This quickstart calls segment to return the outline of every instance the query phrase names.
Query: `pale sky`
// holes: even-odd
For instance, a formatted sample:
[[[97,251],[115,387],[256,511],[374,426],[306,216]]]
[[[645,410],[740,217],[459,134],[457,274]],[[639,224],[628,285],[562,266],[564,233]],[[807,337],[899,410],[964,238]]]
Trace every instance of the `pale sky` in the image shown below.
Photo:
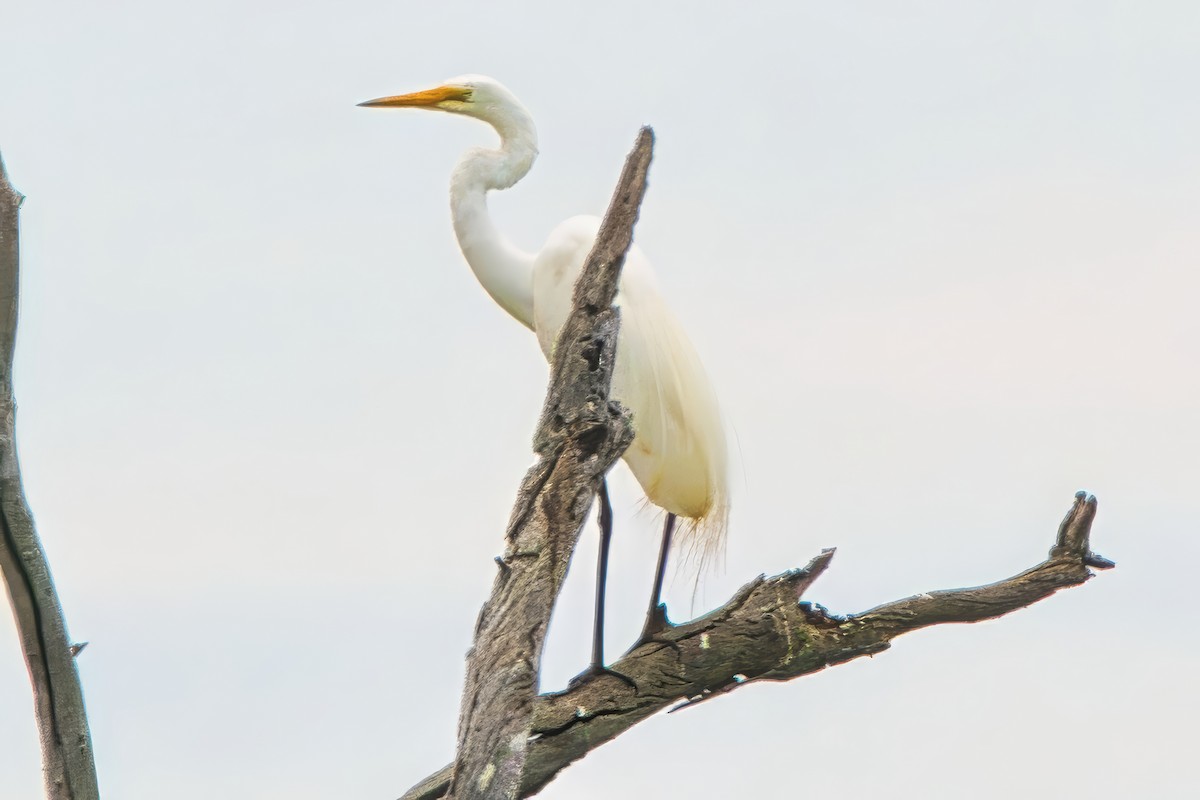
[[[447,178],[463,148],[495,140],[481,123],[443,115],[359,110],[355,103],[477,71],[505,81],[538,120],[542,156],[527,180],[491,202],[500,227],[531,251],[562,218],[602,211],[639,125],[653,124],[659,144],[637,237],[710,370],[735,433],[738,462],[726,568],[707,581],[696,614],[720,604],[749,578],[803,564],[823,546],[840,552],[808,598],[844,614],[922,591],[1000,580],[1041,560],[1078,488],[1100,497],[1093,545],[1119,568],[1002,621],[914,633],[887,653],[789,683],[754,685],[689,712],[653,718],[564,772],[542,797],[1128,798],[1192,796],[1200,641],[1192,616],[1200,469],[1200,223],[1200,6],[1186,2],[761,2],[752,12],[710,3],[45,2],[8,5],[0,31],[0,152],[22,193],[22,314],[17,356],[18,433],[25,483],[76,640],[92,642],[80,659],[104,797],[117,800],[393,798],[451,758],[464,654],[529,450],[547,372],[533,337],[492,304],[458,254],[448,215]],[[615,474],[616,531],[607,649],[616,655],[636,638],[653,568],[657,525],[625,471]],[[8,614],[0,613],[0,799],[41,797],[40,765],[27,678]],[[561,687],[588,659],[595,532],[589,524],[551,631],[544,685]],[[688,616],[690,583],[679,579],[668,596],[674,619]]]

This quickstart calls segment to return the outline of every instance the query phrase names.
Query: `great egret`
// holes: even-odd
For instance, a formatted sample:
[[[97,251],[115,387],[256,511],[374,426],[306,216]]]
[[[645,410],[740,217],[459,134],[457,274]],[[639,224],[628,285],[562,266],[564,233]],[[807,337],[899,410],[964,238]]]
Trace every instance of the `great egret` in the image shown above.
[[[641,641],[649,640],[668,624],[660,597],[676,517],[685,518],[679,534],[685,549],[701,561],[722,547],[728,520],[728,470],[726,438],[714,391],[688,338],[663,301],[647,259],[635,245],[628,251],[616,301],[622,312],[611,394],[632,412],[636,435],[624,458],[650,502],[667,512],[653,590]],[[572,308],[572,289],[597,235],[600,219],[587,216],[572,217],[555,228],[537,255],[518,250],[496,228],[487,214],[486,196],[489,190],[510,188],[529,172],[538,153],[533,118],[515,96],[497,81],[483,76],[462,76],[430,90],[366,101],[361,106],[423,108],[470,116],[490,124],[500,136],[499,149],[473,148],[464,155],[452,174],[450,194],[454,228],[463,254],[483,288],[504,310],[535,333],[543,353],[549,360],[558,334]],[[604,670],[602,642],[605,585],[612,516],[605,483],[600,492],[601,543],[598,566],[592,670]]]

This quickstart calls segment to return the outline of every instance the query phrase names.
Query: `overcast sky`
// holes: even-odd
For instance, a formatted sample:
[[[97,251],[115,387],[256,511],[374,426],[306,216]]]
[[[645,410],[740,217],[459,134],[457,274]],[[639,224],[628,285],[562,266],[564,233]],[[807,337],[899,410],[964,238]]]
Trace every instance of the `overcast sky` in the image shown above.
[[[1200,642],[1193,616],[1200,472],[1200,102],[1200,5],[1187,2],[780,2],[749,5],[661,2],[59,2],[7,3],[0,28],[0,148],[23,205],[22,313],[15,373],[24,481],[76,640],[92,642],[80,658],[103,793],[111,800],[254,798],[390,800],[451,758],[464,654],[529,450],[547,372],[533,337],[492,304],[460,257],[448,217],[447,178],[462,149],[495,140],[481,123],[442,115],[357,109],[360,100],[428,87],[464,71],[493,75],[519,94],[539,124],[542,156],[527,180],[491,202],[500,227],[530,251],[566,216],[602,212],[639,124],[654,124],[659,144],[637,237],[712,374],[737,439],[732,533],[724,571],[707,581],[696,614],[721,603],[746,579],[803,564],[823,546],[840,550],[809,598],[845,614],[917,592],[999,580],[1041,560],[1078,488],[1100,497],[1093,545],[1119,568],[1002,621],[914,633],[887,653],[790,683],[755,685],[683,715],[654,717],[564,772],[543,797],[1167,798],[1193,796]],[[618,654],[637,636],[653,567],[657,525],[624,468],[614,477],[617,529],[610,592],[608,651]],[[40,797],[40,764],[27,678],[9,616],[0,612],[0,798]],[[552,628],[543,684],[558,688],[588,660],[595,532],[589,524]],[[679,579],[667,596],[675,619],[689,615],[689,583]]]

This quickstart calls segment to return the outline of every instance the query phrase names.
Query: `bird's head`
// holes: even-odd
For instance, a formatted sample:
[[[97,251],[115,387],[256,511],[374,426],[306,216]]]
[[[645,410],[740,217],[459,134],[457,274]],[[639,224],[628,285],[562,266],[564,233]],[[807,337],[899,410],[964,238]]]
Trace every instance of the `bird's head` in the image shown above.
[[[510,160],[501,171],[490,175],[488,182],[489,188],[507,188],[527,173],[537,154],[537,138],[534,123],[528,112],[511,92],[499,82],[485,76],[465,75],[448,81],[434,88],[407,94],[379,98],[360,103],[360,106],[374,108],[405,108],[432,109],[476,118],[492,126],[502,138],[500,151],[478,150],[490,158],[500,153]]]
[[[436,110],[476,117],[491,122],[495,114],[519,105],[514,96],[502,84],[486,76],[466,75],[448,81],[434,88],[405,94],[379,98],[359,103],[360,107],[377,108],[420,108]]]

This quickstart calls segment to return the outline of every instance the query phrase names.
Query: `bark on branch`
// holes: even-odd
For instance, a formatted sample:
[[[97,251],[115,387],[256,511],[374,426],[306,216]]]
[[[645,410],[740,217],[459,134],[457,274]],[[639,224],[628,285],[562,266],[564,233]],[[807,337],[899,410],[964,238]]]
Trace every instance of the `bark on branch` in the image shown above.
[[[974,622],[995,618],[1047,598],[1059,590],[1081,584],[1093,576],[1090,568],[1109,569],[1114,563],[1090,551],[1090,531],[1098,503],[1081,491],[1061,524],[1049,559],[1015,576],[986,586],[924,593],[846,617],[833,616],[820,606],[799,599],[830,563],[834,550],[825,550],[802,569],[792,570],[769,578],[760,576],[740,589],[725,606],[693,622],[673,627],[662,637],[671,644],[652,642],[625,654],[612,668],[636,682],[637,690],[610,676],[598,675],[565,691],[537,697],[520,797],[535,795],[563,768],[655,713],[671,706],[674,712],[729,692],[756,680],[785,681],[890,648],[892,638],[936,624]],[[445,796],[450,770],[448,766],[411,789],[400,800],[431,800]]]
[[[608,400],[620,318],[612,303],[645,188],[653,141],[651,130],[644,127],[628,160],[596,241],[574,290],[574,309],[558,338],[546,401],[533,444],[540,458],[524,478],[506,534],[506,545],[491,596],[480,611],[473,648],[468,655],[467,674],[460,713],[457,752],[450,794],[459,800],[517,797],[533,732],[533,716],[541,654],[547,627],[581,529],[603,476],[633,439],[633,429],[623,409]]]
[[[90,737],[80,682],[58,595],[23,492],[15,441],[15,401],[13,392],[12,371],[18,316],[19,263],[18,210],[23,198],[11,185],[0,159],[0,571],[6,584],[31,682],[41,741],[47,797],[51,800],[98,800],[99,796]]]

